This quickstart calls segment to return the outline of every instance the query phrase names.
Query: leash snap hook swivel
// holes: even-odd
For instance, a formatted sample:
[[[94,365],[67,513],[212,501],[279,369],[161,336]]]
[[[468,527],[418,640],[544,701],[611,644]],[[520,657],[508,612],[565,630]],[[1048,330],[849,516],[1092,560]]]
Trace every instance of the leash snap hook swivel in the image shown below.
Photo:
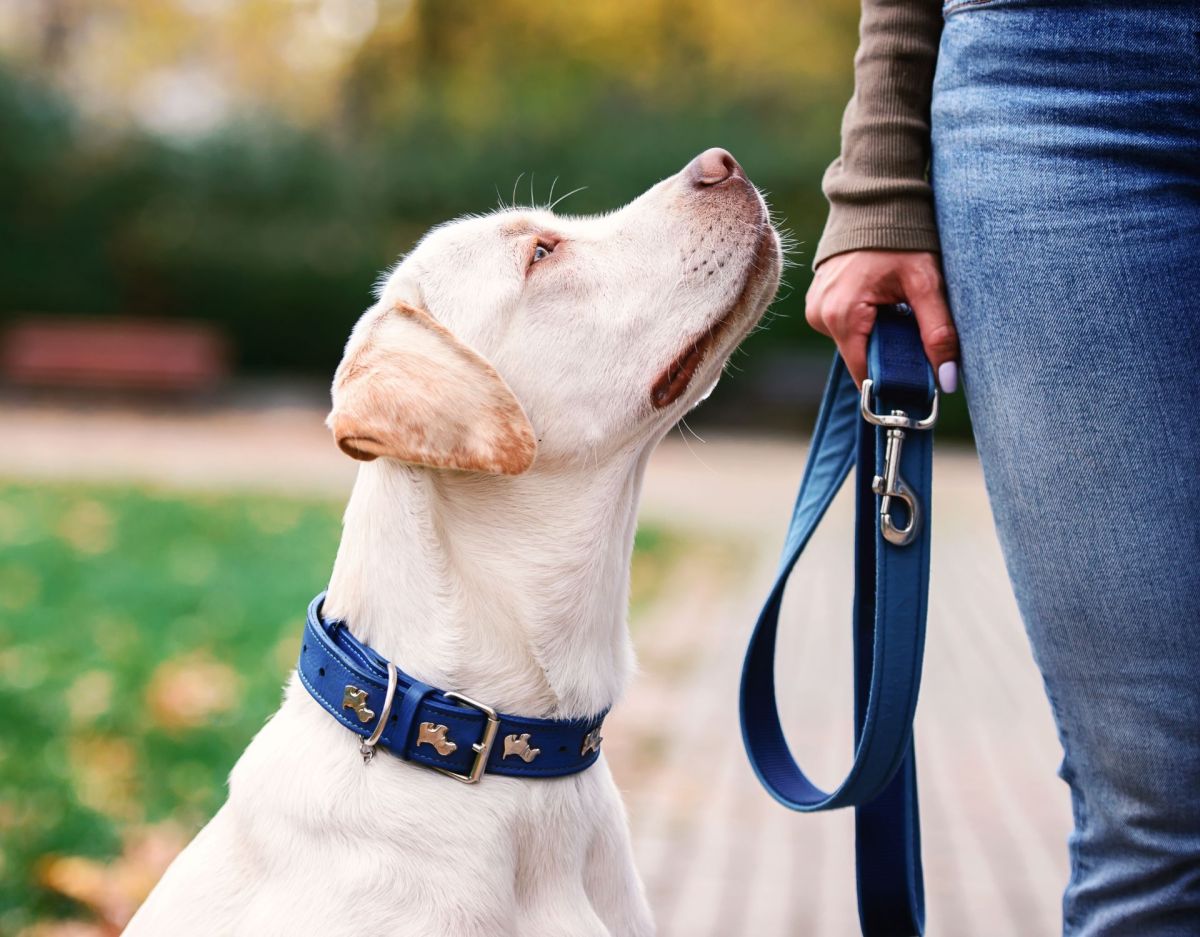
[[[871,489],[881,497],[880,508],[880,528],[885,539],[894,545],[905,546],[915,538],[921,521],[921,512],[919,502],[899,472],[902,449],[905,433],[903,429],[894,428],[887,430],[884,476],[874,476]],[[905,526],[896,525],[892,511],[892,500],[898,500],[904,504],[907,517]],[[893,411],[893,415],[903,415],[903,411]]]
[[[887,429],[884,459],[884,474],[874,477],[871,487],[875,494],[882,496],[879,510],[881,534],[888,542],[897,546],[906,546],[914,540],[919,532],[922,514],[918,498],[902,477],[899,471],[904,440],[908,431],[924,431],[932,429],[938,418],[939,393],[935,388],[929,415],[922,419],[913,419],[906,411],[895,409],[887,414],[875,413],[871,405],[873,381],[867,378],[861,386],[860,414],[868,423]],[[896,523],[893,512],[893,501],[902,501],[907,517],[903,527]]]

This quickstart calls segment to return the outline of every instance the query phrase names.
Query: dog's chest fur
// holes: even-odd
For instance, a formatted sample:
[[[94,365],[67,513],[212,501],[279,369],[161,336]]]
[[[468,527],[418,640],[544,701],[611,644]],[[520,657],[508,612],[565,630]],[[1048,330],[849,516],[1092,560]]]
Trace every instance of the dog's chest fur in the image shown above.
[[[649,934],[651,927],[632,868],[621,803],[604,759],[580,775],[539,783],[504,777],[485,778],[486,791],[381,756],[364,769],[355,740],[315,705],[298,683],[292,683],[285,704],[258,735],[232,773],[230,800],[172,868],[143,910],[146,921],[171,922],[171,937],[218,934],[427,935],[570,935]],[[208,884],[202,892],[188,887],[188,881],[201,871]],[[163,933],[152,925],[140,933]],[[155,902],[167,913],[155,916]]]
[[[604,759],[581,774],[550,781],[487,776],[471,787],[385,754],[364,766],[355,737],[327,715],[294,678],[281,708],[255,738],[231,773],[229,802],[173,866],[138,918],[154,921],[156,904],[169,909],[175,937],[197,934],[326,934],[481,935],[644,935],[653,929],[632,861],[623,806]],[[460,689],[505,711],[550,718],[586,715],[608,708],[632,667],[625,617],[636,495],[644,456],[562,483],[572,496],[562,505],[544,503],[544,486],[514,485],[502,502],[494,492],[471,492],[469,479],[447,480],[387,461],[365,466],[351,500],[327,602],[330,615],[352,622],[357,635],[415,676],[447,689]],[[208,883],[202,891],[188,885],[196,877]]]

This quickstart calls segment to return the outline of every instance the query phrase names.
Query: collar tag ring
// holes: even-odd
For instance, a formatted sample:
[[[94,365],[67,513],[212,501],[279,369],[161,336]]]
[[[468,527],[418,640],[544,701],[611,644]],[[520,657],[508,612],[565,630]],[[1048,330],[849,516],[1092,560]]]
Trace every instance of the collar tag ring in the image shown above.
[[[397,669],[394,664],[389,661],[387,665],[388,671],[388,683],[383,706],[376,727],[369,737],[360,741],[360,751],[364,764],[370,764],[375,754],[375,748],[389,720],[397,683]]]

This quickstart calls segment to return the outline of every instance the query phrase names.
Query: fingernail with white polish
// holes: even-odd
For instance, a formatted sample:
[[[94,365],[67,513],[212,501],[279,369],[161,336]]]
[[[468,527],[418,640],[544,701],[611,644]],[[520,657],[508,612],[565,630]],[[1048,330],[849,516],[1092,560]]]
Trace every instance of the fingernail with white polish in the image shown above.
[[[956,362],[952,361],[947,361],[938,367],[938,383],[941,389],[945,393],[952,393],[956,392],[958,385],[958,367]]]

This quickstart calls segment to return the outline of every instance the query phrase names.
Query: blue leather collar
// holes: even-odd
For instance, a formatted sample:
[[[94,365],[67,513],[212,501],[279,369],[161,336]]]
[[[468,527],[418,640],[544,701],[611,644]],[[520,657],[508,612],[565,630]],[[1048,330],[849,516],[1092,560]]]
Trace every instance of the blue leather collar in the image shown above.
[[[344,622],[322,618],[323,591],[310,602],[298,666],[300,680],[319,704],[344,726],[364,738],[363,755],[368,761],[375,748],[385,748],[401,758],[438,770],[472,784],[485,773],[532,778],[551,778],[577,773],[591,766],[599,757],[600,729],[606,712],[585,720],[550,720],[498,714],[483,704],[434,688],[403,673],[352,635]]]

